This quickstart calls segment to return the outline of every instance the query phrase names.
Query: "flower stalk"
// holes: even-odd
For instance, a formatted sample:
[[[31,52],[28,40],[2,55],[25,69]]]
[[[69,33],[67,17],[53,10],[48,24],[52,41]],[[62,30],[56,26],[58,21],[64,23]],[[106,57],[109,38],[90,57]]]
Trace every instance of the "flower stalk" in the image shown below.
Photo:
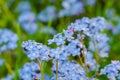
[[[56,80],[58,80],[58,58],[56,61]]]
[[[37,61],[41,72],[41,80],[44,80],[44,72],[42,68],[42,63],[41,63],[39,58],[36,58]]]

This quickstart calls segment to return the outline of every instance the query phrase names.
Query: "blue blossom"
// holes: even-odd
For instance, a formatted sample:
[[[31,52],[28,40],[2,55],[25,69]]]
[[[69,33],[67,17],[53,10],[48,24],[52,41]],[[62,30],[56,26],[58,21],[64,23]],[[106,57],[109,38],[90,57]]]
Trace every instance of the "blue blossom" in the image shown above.
[[[36,32],[38,28],[38,26],[36,20],[35,14],[31,12],[26,12],[22,13],[19,17],[19,19],[18,19],[23,30],[24,30],[30,34],[32,34]]]
[[[0,53],[1,53],[8,50],[13,50],[17,47],[17,43],[18,39],[17,35],[10,30],[8,29],[0,29]]]
[[[117,21],[118,22],[117,26],[114,27],[113,34],[116,35],[120,34],[120,18],[118,18]]]
[[[37,58],[40,58],[42,60],[49,60],[50,59],[49,55],[50,53],[50,49],[46,46],[43,45],[43,44],[35,42],[36,41],[29,40],[27,41],[22,43],[22,47],[23,49],[27,55],[29,59],[34,60]]]
[[[64,45],[63,46],[55,48],[56,49],[51,49],[51,51],[50,55],[53,59],[57,60],[55,59],[64,60],[65,60],[69,57],[67,56],[71,56],[70,55],[66,50],[67,47]]]
[[[63,60],[67,60],[70,55],[75,56],[80,55],[81,54],[80,50],[82,45],[81,45],[80,41],[76,39],[77,40],[72,40],[71,42],[66,45],[61,45],[61,46],[54,49],[51,49],[51,54],[50,52],[51,57],[53,57],[55,59]]]
[[[70,62],[58,60],[58,80],[68,80],[66,79],[71,80],[84,80],[82,79],[87,80],[88,80],[86,76],[85,77],[86,74],[84,70],[80,65],[75,63],[74,61]],[[56,70],[56,65],[54,61],[53,64],[52,71],[55,72]],[[54,76],[50,79],[53,80],[55,80],[55,76],[56,76],[54,72]]]
[[[120,78],[120,74],[119,72],[117,79],[119,80]]]
[[[106,15],[108,19],[113,19],[114,16],[115,18],[115,13],[116,13],[114,8],[110,8],[106,10]]]
[[[113,62],[105,67],[106,68],[101,69],[101,70],[100,74],[103,75],[107,75],[108,78],[112,80],[116,80],[116,76],[117,78],[120,70],[120,62],[118,61],[111,61]]]
[[[33,62],[29,63],[26,63],[19,71],[19,75],[20,79],[25,80],[30,80],[39,79],[41,76],[39,67],[37,63]],[[38,72],[40,73],[37,73]]]
[[[104,30],[105,28],[106,30],[107,24],[107,23],[105,19],[101,17],[96,17],[98,18],[92,18],[90,21],[90,28],[92,31],[93,32],[94,30],[94,34],[96,32],[100,32]]]
[[[38,18],[40,21],[47,22],[51,20],[53,20],[57,18],[57,14],[56,9],[54,6],[49,6],[47,7],[42,11],[38,14]]]
[[[73,34],[73,32],[69,30],[64,30],[63,32],[67,40],[70,41],[73,39],[74,39]]]
[[[67,49],[65,50],[69,53],[67,54],[72,54],[70,55],[75,56],[80,55],[81,44],[80,41],[76,40],[71,41],[67,46]]]
[[[69,15],[67,16],[72,16],[77,15],[81,13],[83,13],[83,3],[81,1],[75,0],[63,0],[62,4],[63,8],[59,13],[59,17],[63,17]]]
[[[93,54],[90,52],[89,51],[86,55],[85,65],[88,67],[88,71],[95,71],[98,67],[99,69],[99,65],[98,64],[96,69],[96,61],[93,57]]]
[[[48,40],[49,45],[50,44],[54,43],[58,46],[61,46],[65,48],[64,52],[68,57],[68,54],[74,56],[80,55],[81,53],[85,55],[87,54],[87,50],[88,50],[92,51],[94,52],[96,48],[98,50],[100,57],[106,57],[108,56],[109,46],[107,42],[108,42],[109,38],[103,33],[102,33],[106,27],[107,23],[104,19],[104,18],[99,17],[90,19],[86,17],[83,18],[79,20],[77,20],[73,23],[69,24],[67,30],[65,30],[62,32],[54,36],[53,39]],[[85,47],[87,46],[83,44],[82,40],[83,40],[87,37],[89,37],[89,47],[88,49]],[[62,54],[58,53],[57,53],[58,55],[56,56],[60,56]],[[95,46],[94,44],[95,42]]]
[[[63,35],[63,39],[64,37],[63,34],[64,33],[66,38],[71,38],[69,37],[74,38],[72,37],[75,33],[78,34],[75,32],[80,32],[87,35],[88,36],[92,38],[95,33],[98,33],[102,31],[103,29],[104,31],[104,27],[107,26],[105,24],[105,20],[103,18],[97,17],[99,18],[94,18],[90,19],[86,17],[82,18],[81,20],[76,20],[73,24],[72,22],[69,26],[68,24],[68,29],[63,31],[64,32],[62,33],[57,34],[53,39],[56,39],[56,36],[62,37]],[[50,41],[51,43],[53,42],[51,41]],[[64,40],[65,40],[64,38],[63,41]],[[54,40],[53,41],[54,43]]]
[[[90,19],[86,17],[83,18],[79,20],[74,21],[76,22],[70,24],[68,27],[68,29],[71,29],[75,32],[81,32],[86,35],[90,37],[93,37],[94,35],[94,34],[102,32],[105,28],[106,30],[107,23],[104,18],[100,17]]]
[[[108,53],[110,49],[110,48],[107,42],[108,42],[109,38],[108,39],[107,35],[103,34],[96,34],[98,35],[94,35],[93,40],[93,42],[91,39],[90,43],[90,47],[89,45],[90,50],[94,51],[97,50],[100,57],[108,57]]]
[[[67,15],[68,15],[69,11],[65,10],[67,9],[63,9],[59,11],[58,15],[59,17],[63,17]]]
[[[60,34],[54,35],[54,38],[49,40],[48,39],[48,44],[56,43],[58,46],[62,44],[65,44],[65,39],[67,38],[63,37],[62,33],[58,33]]]
[[[3,80],[13,80],[13,76],[9,74],[10,75],[8,75],[4,78],[0,79]]]
[[[110,21],[114,21],[118,24],[115,25],[111,23],[107,24],[110,26],[106,28],[110,33],[111,31],[113,35],[119,35],[120,33],[120,17],[116,16],[113,15],[113,18],[110,17]]]
[[[2,59],[0,59],[0,66],[3,66],[4,64],[4,60]]]
[[[26,12],[31,10],[31,8],[30,3],[26,1],[23,1],[19,3],[17,9],[16,7],[17,11],[17,12],[21,13]]]

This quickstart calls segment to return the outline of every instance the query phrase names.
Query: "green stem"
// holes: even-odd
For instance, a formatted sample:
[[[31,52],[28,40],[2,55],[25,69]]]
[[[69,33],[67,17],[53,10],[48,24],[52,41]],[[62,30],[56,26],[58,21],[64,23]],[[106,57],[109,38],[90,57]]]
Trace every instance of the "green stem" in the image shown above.
[[[84,63],[81,57],[79,56],[78,56],[81,64],[84,69],[86,72],[86,76],[88,77],[87,67],[88,66],[84,65]],[[86,63],[85,62],[85,64],[86,64]]]
[[[86,63],[86,55],[84,51],[84,43],[83,39],[79,40],[82,42],[82,47],[83,51],[82,55],[84,59],[84,63],[81,57],[79,55],[80,62],[82,63],[82,67],[83,67],[85,71],[86,69],[86,75],[88,78],[88,73]],[[80,36],[82,36],[81,33]],[[84,66],[84,64],[85,64],[85,65]]]
[[[6,62],[5,61],[5,65],[8,70],[8,72],[12,74],[13,72],[13,70],[12,70],[10,65]]]
[[[81,57],[79,56],[78,55],[80,62],[80,63],[85,70],[85,67]]]
[[[58,80],[58,60],[56,60],[56,80]]]
[[[95,41],[92,43],[94,44],[95,54],[94,54],[96,62],[96,69],[95,73],[97,74],[98,70],[97,66],[98,66],[99,59],[98,50],[96,48]]]
[[[39,58],[35,59],[37,60],[41,73],[41,80],[44,80],[44,73],[42,67],[42,63],[41,63]]]

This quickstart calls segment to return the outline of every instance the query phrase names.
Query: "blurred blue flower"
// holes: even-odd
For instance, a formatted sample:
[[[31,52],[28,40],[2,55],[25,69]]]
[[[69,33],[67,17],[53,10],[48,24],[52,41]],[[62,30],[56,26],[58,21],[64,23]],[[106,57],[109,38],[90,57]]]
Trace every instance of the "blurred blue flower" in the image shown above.
[[[0,53],[8,50],[12,50],[16,48],[17,47],[17,43],[18,39],[17,35],[10,30],[8,29],[0,29]]]
[[[9,74],[10,75],[8,75],[4,78],[0,79],[3,80],[13,80],[13,76]]]
[[[110,8],[106,10],[106,17],[109,19],[113,19],[113,17],[115,17],[116,12],[114,8]]]
[[[78,15],[82,13],[83,13],[84,9],[83,8],[84,6],[82,2],[77,0],[63,0],[62,4],[63,8],[59,13],[59,17],[70,16]]]
[[[46,22],[50,22],[48,21],[53,20],[57,18],[57,12],[55,7],[53,6],[49,6],[47,7],[42,11],[38,14],[38,19],[41,21]]]
[[[4,64],[4,60],[0,58],[0,66],[3,66]]]
[[[30,34],[34,34],[38,29],[38,23],[37,25],[35,14],[31,12],[26,12],[22,13],[19,17],[19,19],[18,19],[23,30],[24,30]]]
[[[21,13],[26,12],[31,10],[31,7],[29,2],[27,1],[23,1],[19,3],[16,9],[17,12]]]

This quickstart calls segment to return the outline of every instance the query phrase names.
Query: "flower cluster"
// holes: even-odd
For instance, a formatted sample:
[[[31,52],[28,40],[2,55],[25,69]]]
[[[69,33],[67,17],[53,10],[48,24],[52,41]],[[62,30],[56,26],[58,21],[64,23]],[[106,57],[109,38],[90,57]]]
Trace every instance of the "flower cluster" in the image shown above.
[[[117,13],[114,8],[110,8],[106,10],[106,15],[110,22],[108,25],[109,25],[111,26],[107,27],[107,29],[110,33],[111,31],[113,35],[119,35],[120,33],[120,17],[116,16]],[[116,22],[117,24],[112,23],[114,24],[111,23],[113,22]]]
[[[53,6],[49,6],[47,7],[42,11],[38,14],[38,18],[40,21],[47,22],[51,20],[53,20],[57,18],[57,12],[55,7]]]
[[[37,58],[40,58],[42,60],[48,60],[52,57],[48,56],[50,55],[50,49],[46,46],[40,43],[34,42],[36,41],[29,40],[27,41],[22,43],[22,47],[25,52],[27,55],[29,59],[34,60]]]
[[[88,71],[94,71],[100,67],[98,66],[100,65],[96,64],[96,61],[93,56],[92,53],[88,52],[88,54],[86,56],[85,64],[87,67]],[[96,66],[97,66],[97,67],[96,68]]]
[[[108,65],[103,69],[102,68],[100,74],[103,75],[105,75],[106,74],[109,79],[112,80],[116,80],[116,76],[118,80],[120,79],[120,72],[119,74],[120,68],[120,62],[118,61],[112,61],[112,63]]]
[[[116,35],[120,34],[120,17],[117,18],[118,24],[114,27],[113,25],[113,34]]]
[[[104,33],[104,29],[106,29],[107,25],[107,23],[103,18],[99,17],[90,19],[86,17],[83,18],[79,20],[77,20],[69,25],[68,26],[67,30],[62,30],[64,31],[55,35],[54,35],[53,39],[48,40],[49,45],[55,43],[57,47],[55,48],[51,48],[40,43],[38,43],[32,40],[29,40],[22,43],[22,47],[29,59],[34,60],[38,58],[42,61],[42,60],[49,61],[47,60],[52,60],[53,62],[53,66],[51,70],[53,73],[53,75],[50,80],[55,80],[56,78],[56,74],[58,74],[58,80],[83,80],[81,79],[90,80],[94,80],[94,77],[90,78],[88,77],[86,72],[88,69],[88,72],[92,71],[96,71],[98,70],[100,66],[96,58],[94,60],[94,54],[98,54],[98,57],[108,57],[109,46],[107,42],[108,42],[109,38]],[[79,57],[80,60],[80,64],[78,64],[75,60],[71,61],[69,61],[69,58],[70,56],[75,57]],[[58,72],[56,72],[57,70],[57,62],[58,64]],[[87,43],[89,44],[86,44]]]
[[[29,3],[29,2],[25,1],[22,2],[21,1],[16,9],[17,9],[17,12],[22,13],[28,11],[32,10],[31,9],[31,7]]]
[[[107,43],[109,39],[105,34],[98,34],[96,37],[95,35],[96,39],[95,38],[96,42],[90,41],[90,45],[89,43],[90,47],[91,52],[92,51],[96,51],[94,50],[99,51],[99,56],[102,57],[108,57],[109,48],[110,48],[108,44]]]
[[[72,62],[68,62],[63,60],[59,60],[61,61],[57,61],[59,62],[58,65],[58,80],[84,80],[82,79],[87,80],[86,75],[86,73],[82,67],[78,64],[73,61]],[[54,61],[53,64],[52,70],[54,74],[54,76],[49,80],[56,80],[55,77],[56,79],[56,74],[55,76],[56,72],[56,65]]]
[[[21,25],[21,28],[30,34],[32,34],[36,32],[38,28],[38,26],[36,20],[35,14],[31,12],[23,12],[25,13],[21,13],[21,15],[19,17],[19,21]]]
[[[71,25],[69,25],[67,30],[64,30],[64,31],[60,33],[55,35],[53,39],[48,40],[49,44],[56,43],[57,46],[61,46],[61,47],[65,46],[65,48],[64,48],[67,53],[67,50],[70,55],[70,53],[74,56],[81,54],[79,53],[81,52],[85,54],[87,53],[87,50],[89,50],[93,52],[94,51],[98,51],[100,56],[102,57],[106,57],[108,56],[109,46],[107,43],[108,41],[108,37],[104,34],[102,33],[105,28],[107,23],[106,22],[103,18],[100,17],[96,18],[88,19],[90,18],[84,17],[86,18],[82,18],[81,20],[76,20],[76,22],[75,23],[71,23]],[[83,45],[83,40],[87,38],[85,37],[89,37],[89,49],[86,49],[86,47],[84,43]],[[71,53],[70,51],[71,49]],[[59,55],[61,55],[60,53]],[[83,48],[85,49],[82,49]],[[80,51],[81,50],[83,51]]]
[[[17,47],[17,43],[18,39],[17,35],[10,30],[6,29],[0,29],[0,53],[8,50],[12,50],[16,48]]]
[[[59,17],[70,16],[79,15],[77,14],[83,13],[84,9],[82,8],[84,7],[83,3],[79,0],[63,0],[62,4],[63,8],[59,13]]]
[[[21,12],[19,17],[18,20],[21,26],[21,28],[30,34],[32,34],[36,32],[38,28],[38,25],[36,21],[36,17],[34,13],[32,11],[31,13],[31,8],[29,3],[27,2],[21,2],[18,7],[19,12]]]
[[[26,63],[19,71],[19,73],[20,79],[25,80],[30,80],[39,79],[40,77],[40,70],[38,64],[34,62],[30,62],[32,63]]]

